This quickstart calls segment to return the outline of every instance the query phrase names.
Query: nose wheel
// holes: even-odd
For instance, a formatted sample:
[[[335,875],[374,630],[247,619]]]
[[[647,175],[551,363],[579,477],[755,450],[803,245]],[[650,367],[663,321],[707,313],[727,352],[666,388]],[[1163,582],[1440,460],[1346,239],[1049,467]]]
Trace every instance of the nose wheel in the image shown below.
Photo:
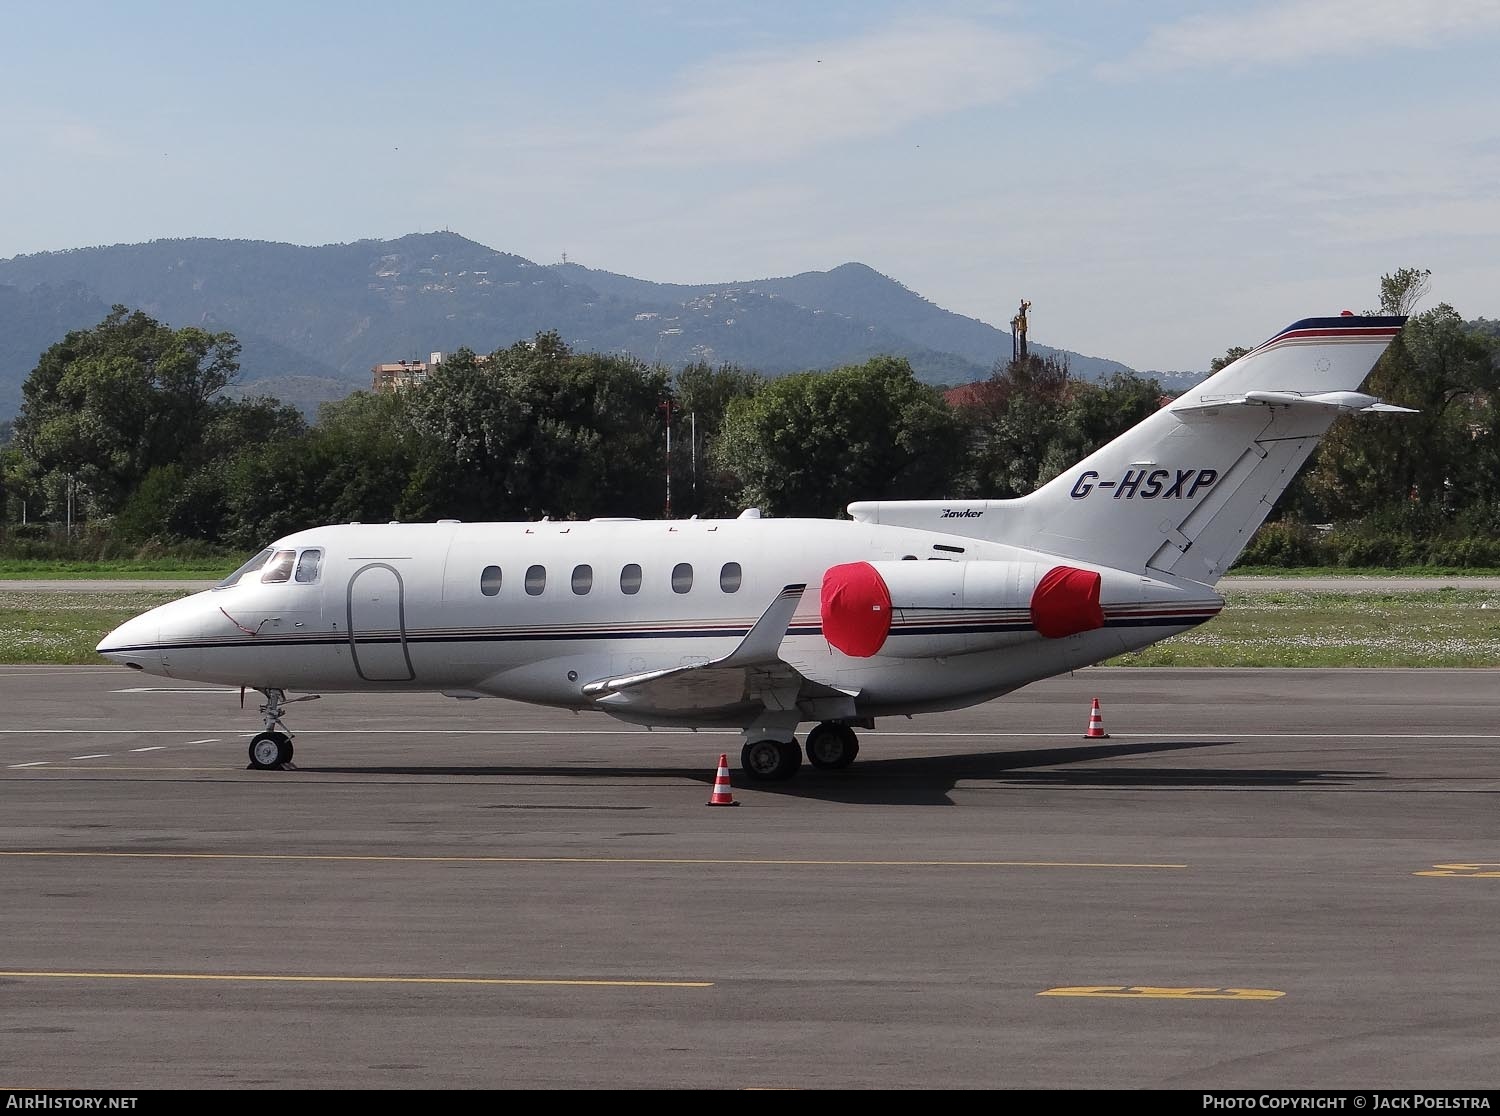
[[[260,770],[283,769],[290,764],[293,754],[293,746],[289,735],[279,732],[269,731],[258,734],[250,740],[249,749],[250,768]]]
[[[265,730],[251,738],[248,749],[250,770],[283,770],[292,768],[293,745],[291,733],[282,719],[282,710],[285,705],[303,701],[315,700],[321,695],[306,695],[289,699],[283,689],[267,688],[259,691],[267,699],[259,708]]]

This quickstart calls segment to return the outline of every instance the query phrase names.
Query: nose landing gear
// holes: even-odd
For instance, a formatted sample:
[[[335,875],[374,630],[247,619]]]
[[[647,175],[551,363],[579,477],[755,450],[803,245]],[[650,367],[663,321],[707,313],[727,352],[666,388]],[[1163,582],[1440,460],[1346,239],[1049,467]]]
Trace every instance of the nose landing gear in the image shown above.
[[[292,734],[282,719],[281,713],[284,706],[292,703],[319,699],[320,695],[309,695],[288,699],[283,688],[266,688],[257,690],[266,697],[266,702],[259,707],[265,730],[252,738],[249,744],[249,768],[257,770],[283,770],[294,769],[292,762],[293,751]]]

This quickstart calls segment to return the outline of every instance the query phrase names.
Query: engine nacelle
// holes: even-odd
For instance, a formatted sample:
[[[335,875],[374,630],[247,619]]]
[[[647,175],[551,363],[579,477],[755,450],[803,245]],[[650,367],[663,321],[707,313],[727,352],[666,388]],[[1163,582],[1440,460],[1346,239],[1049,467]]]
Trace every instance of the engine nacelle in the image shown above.
[[[1097,572],[1064,565],[978,560],[955,562],[929,560],[858,562],[834,566],[825,571],[821,593],[821,615],[824,636],[832,646],[850,656],[932,657],[988,650],[1043,639],[1058,639],[1105,626],[1104,601],[1129,604],[1141,599],[1141,578],[1116,571]]]

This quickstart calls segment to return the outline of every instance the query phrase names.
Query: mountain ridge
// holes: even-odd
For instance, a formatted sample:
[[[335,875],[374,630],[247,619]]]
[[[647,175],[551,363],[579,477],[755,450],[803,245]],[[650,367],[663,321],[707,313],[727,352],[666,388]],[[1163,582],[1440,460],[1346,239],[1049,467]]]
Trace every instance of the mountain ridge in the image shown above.
[[[15,414],[21,384],[42,351],[70,329],[91,327],[117,302],[176,327],[191,325],[233,332],[242,344],[240,384],[275,395],[279,381],[310,414],[319,401],[368,386],[371,365],[466,347],[483,353],[555,329],[575,350],[626,353],[675,368],[696,361],[736,365],[771,375],[835,367],[886,353],[907,358],[920,379],[939,385],[981,380],[1011,354],[1011,334],[944,309],[877,270],[852,260],[829,270],[729,283],[661,284],[569,263],[544,265],[447,231],[310,246],[249,239],[175,238],[36,253],[0,260],[0,366],[0,419]],[[1128,369],[1118,362],[1068,352],[1074,373],[1089,379]],[[1066,352],[1033,344],[1037,353]]]

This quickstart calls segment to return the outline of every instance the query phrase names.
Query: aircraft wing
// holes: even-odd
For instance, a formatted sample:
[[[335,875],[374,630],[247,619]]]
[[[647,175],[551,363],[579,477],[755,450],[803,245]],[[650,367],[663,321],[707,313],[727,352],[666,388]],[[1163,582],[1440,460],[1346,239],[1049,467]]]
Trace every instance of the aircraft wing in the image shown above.
[[[785,586],[734,650],[718,659],[594,681],[585,685],[583,692],[601,706],[668,713],[728,711],[758,705],[769,708],[792,708],[800,697],[853,697],[806,678],[780,658],[780,648],[805,589],[805,583]]]

